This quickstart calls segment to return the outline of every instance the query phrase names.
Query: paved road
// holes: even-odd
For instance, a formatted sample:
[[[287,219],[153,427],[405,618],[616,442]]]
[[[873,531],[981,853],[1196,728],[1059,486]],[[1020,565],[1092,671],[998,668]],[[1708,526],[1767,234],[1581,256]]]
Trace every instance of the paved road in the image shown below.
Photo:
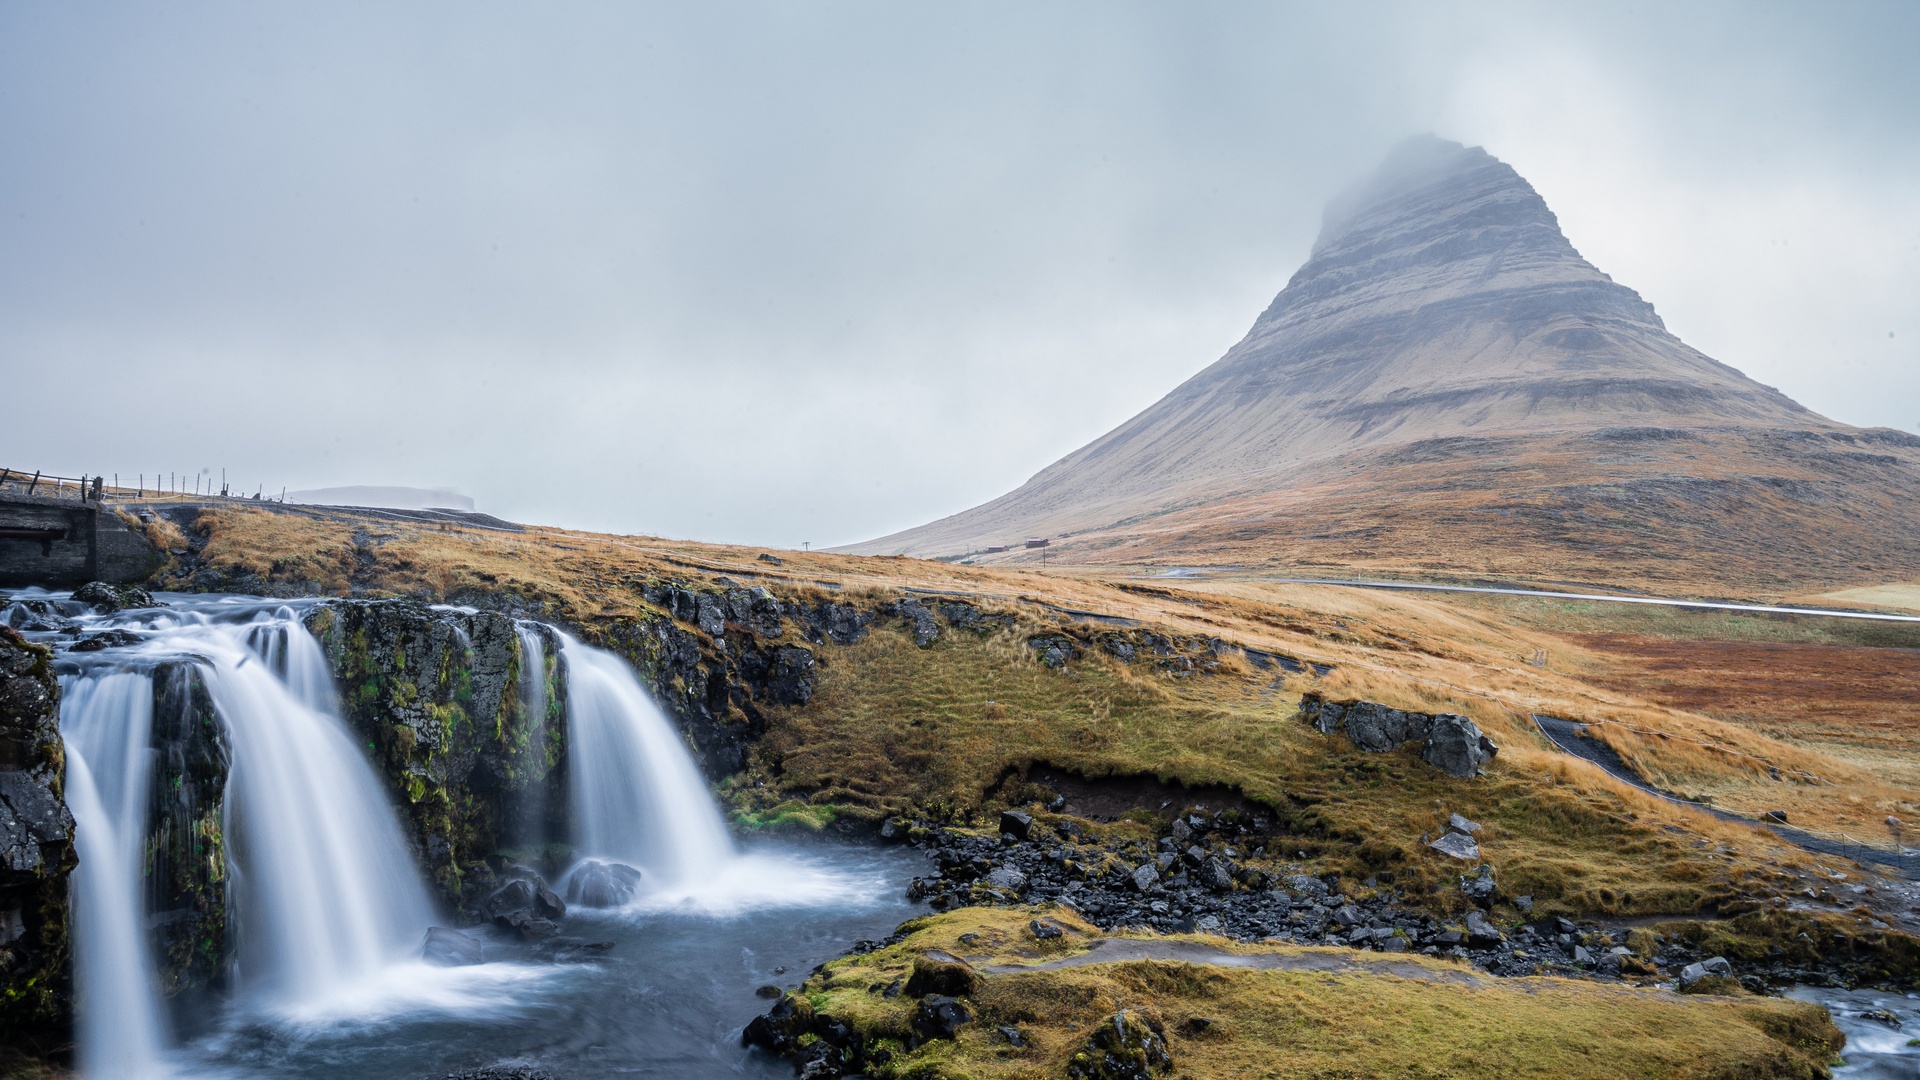
[[[1561,750],[1594,763],[1623,783],[1667,801],[1705,811],[1723,819],[1766,828],[1788,842],[1811,852],[1847,858],[1864,865],[1869,863],[1884,867],[1910,880],[1920,880],[1920,857],[1826,838],[1781,824],[1752,818],[1676,797],[1647,784],[1605,743],[1583,735],[1585,724],[1535,713],[1532,718],[1541,731]]]
[[[1265,580],[1287,583],[1402,590],[1492,594],[1665,606],[1761,613],[1806,615],[1891,622],[1920,623],[1920,615],[1905,615],[1809,608],[1681,600],[1663,598],[1547,591],[1516,588],[1483,587],[1359,580],[1273,578]]]

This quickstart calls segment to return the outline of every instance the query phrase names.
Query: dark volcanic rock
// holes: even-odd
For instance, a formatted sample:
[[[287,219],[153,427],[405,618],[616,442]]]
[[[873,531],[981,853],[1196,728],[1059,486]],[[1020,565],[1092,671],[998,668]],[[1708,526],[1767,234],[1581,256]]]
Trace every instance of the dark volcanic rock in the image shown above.
[[[70,595],[73,600],[91,605],[98,611],[108,613],[135,608],[148,608],[157,606],[155,599],[146,589],[135,585],[116,585],[95,581],[81,586]]]
[[[1359,702],[1345,711],[1345,726],[1349,738],[1361,749],[1374,752],[1391,751],[1408,742],[1427,738],[1433,719],[1425,714],[1394,709],[1368,702]]]
[[[845,604],[826,602],[818,605],[806,614],[809,637],[817,643],[827,640],[842,646],[850,646],[864,639],[873,620],[873,615]]]
[[[931,612],[917,600],[910,598],[898,600],[893,606],[893,612],[911,625],[916,644],[923,648],[931,646],[939,637],[940,629]]]
[[[47,649],[28,643],[10,628],[0,626],[0,1042],[24,1048],[45,1048],[65,1041],[73,1005],[69,959],[69,875],[77,863],[73,842],[74,824],[64,801],[65,760],[57,722],[59,691]]]
[[[542,832],[566,836],[565,727],[558,714],[527,716],[523,679],[545,680],[548,701],[564,700],[565,687],[558,640],[547,632],[543,670],[528,670],[513,620],[497,613],[436,609],[407,600],[355,601],[322,602],[306,616],[306,626],[321,643],[335,671],[347,721],[373,749],[374,762],[395,797],[412,844],[444,897],[454,905],[471,905],[492,882],[486,859],[514,842],[507,816],[532,792],[551,815]]]
[[[1452,714],[1440,714],[1434,718],[1423,756],[1428,763],[1458,778],[1467,779],[1477,776],[1487,763],[1491,762],[1498,749],[1470,719]]]
[[[973,1014],[965,1004],[952,997],[936,994],[930,994],[921,1000],[911,1022],[915,1034],[920,1040],[955,1039],[961,1028],[973,1021]]]

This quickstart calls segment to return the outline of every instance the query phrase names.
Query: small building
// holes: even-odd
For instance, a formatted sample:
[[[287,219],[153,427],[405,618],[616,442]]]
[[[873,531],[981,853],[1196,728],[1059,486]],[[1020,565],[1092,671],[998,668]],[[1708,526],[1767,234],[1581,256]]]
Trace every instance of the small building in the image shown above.
[[[1008,545],[990,545],[986,547],[986,553],[1003,553],[1009,550]]]
[[[1050,538],[1044,537],[1028,537],[1025,542],[1025,547],[1029,549],[1044,548],[1049,546],[1050,542]]]

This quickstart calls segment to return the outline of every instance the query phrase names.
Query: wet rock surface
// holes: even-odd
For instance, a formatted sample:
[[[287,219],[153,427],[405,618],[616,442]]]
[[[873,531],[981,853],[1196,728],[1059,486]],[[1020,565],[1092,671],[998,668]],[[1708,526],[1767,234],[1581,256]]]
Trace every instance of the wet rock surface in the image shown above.
[[[69,873],[78,864],[73,843],[74,823],[64,801],[65,759],[58,732],[59,689],[47,649],[26,642],[9,627],[0,627],[0,1041],[27,1048],[59,1040],[71,1018]]]
[[[116,585],[94,580],[76,589],[70,594],[73,601],[90,605],[98,612],[109,613],[135,608],[149,608],[157,606],[155,599],[148,590],[136,585]]]
[[[565,742],[564,713],[528,716],[523,680],[545,680],[547,701],[565,700],[564,672],[552,632],[543,627],[545,667],[528,670],[514,620],[499,613],[436,608],[412,600],[348,601],[318,603],[304,621],[321,644],[339,681],[344,717],[372,749],[373,762],[394,795],[412,847],[444,899],[465,911],[503,883],[489,859],[515,841],[510,815],[526,793],[537,792],[550,817],[531,831],[557,837],[566,835]]]
[[[589,908],[608,908],[621,906],[631,901],[636,893],[642,879],[642,871],[621,863],[587,859],[572,870],[567,881],[567,901]]]

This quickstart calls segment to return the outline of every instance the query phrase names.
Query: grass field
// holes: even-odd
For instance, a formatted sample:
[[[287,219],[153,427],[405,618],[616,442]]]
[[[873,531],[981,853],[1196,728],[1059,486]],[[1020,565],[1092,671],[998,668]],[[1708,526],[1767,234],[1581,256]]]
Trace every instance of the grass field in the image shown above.
[[[498,597],[582,624],[650,611],[637,586],[651,579],[762,584],[789,599],[880,604],[909,590],[958,595],[1017,616],[1018,628],[981,638],[951,630],[925,651],[886,625],[855,648],[823,647],[816,701],[777,714],[757,752],[755,784],[735,787],[743,813],[777,817],[784,802],[829,813],[971,812],[991,802],[1001,778],[1039,762],[1092,775],[1147,773],[1192,784],[1223,783],[1289,808],[1303,802],[1324,822],[1326,859],[1386,867],[1423,880],[1417,841],[1448,810],[1490,819],[1505,858],[1542,893],[1594,911],[1679,912],[1803,870],[1806,860],[1768,834],[1643,796],[1553,749],[1526,717],[1536,711],[1592,723],[1654,782],[1740,811],[1784,810],[1802,828],[1857,835],[1889,813],[1920,818],[1899,710],[1879,711],[1895,689],[1803,709],[1823,693],[1815,682],[1785,677],[1741,700],[1712,696],[1745,688],[1755,656],[1712,647],[1725,663],[1710,679],[1678,648],[1724,641],[1840,650],[1860,663],[1899,663],[1914,630],[1533,600],[1378,592],[1237,578],[1145,579],[1079,567],[1044,573],[895,558],[782,552],[776,565],[752,549],[538,529],[515,533],[317,513],[222,509],[201,514],[188,530],[197,548],[177,569],[212,568],[243,585],[447,600]],[[1503,748],[1488,781],[1445,782],[1405,755],[1364,755],[1291,719],[1298,693],[1310,686],[1329,695],[1472,716]],[[1219,639],[1333,666],[1324,679],[1279,678],[1231,656],[1217,675],[1184,678],[1091,651],[1059,672],[1036,663],[1023,641],[1036,633],[1088,626],[1086,613],[1128,619],[1161,633]]]
[[[846,1023],[893,1057],[868,1073],[877,1077],[1034,1078],[1063,1076],[1093,1035],[1121,1011],[1162,1032],[1174,1076],[1192,1080],[1330,1077],[1821,1077],[1841,1040],[1822,1009],[1780,999],[1695,997],[1548,978],[1479,979],[1461,965],[1419,957],[1396,961],[1390,973],[1342,960],[1341,951],[1238,944],[1190,936],[1166,939],[1234,955],[1261,968],[1149,959],[1045,969],[1097,942],[1100,932],[1062,910],[967,909],[910,923],[911,936],[897,945],[832,963],[795,993],[812,1013]],[[875,992],[907,977],[929,952],[959,957],[972,967],[970,1002],[978,1017],[954,1039],[910,1047],[912,999]],[[1038,915],[1064,930],[1057,940],[1037,941],[1027,925]],[[1018,1032],[1025,1046],[1013,1047],[1002,1027]]]

